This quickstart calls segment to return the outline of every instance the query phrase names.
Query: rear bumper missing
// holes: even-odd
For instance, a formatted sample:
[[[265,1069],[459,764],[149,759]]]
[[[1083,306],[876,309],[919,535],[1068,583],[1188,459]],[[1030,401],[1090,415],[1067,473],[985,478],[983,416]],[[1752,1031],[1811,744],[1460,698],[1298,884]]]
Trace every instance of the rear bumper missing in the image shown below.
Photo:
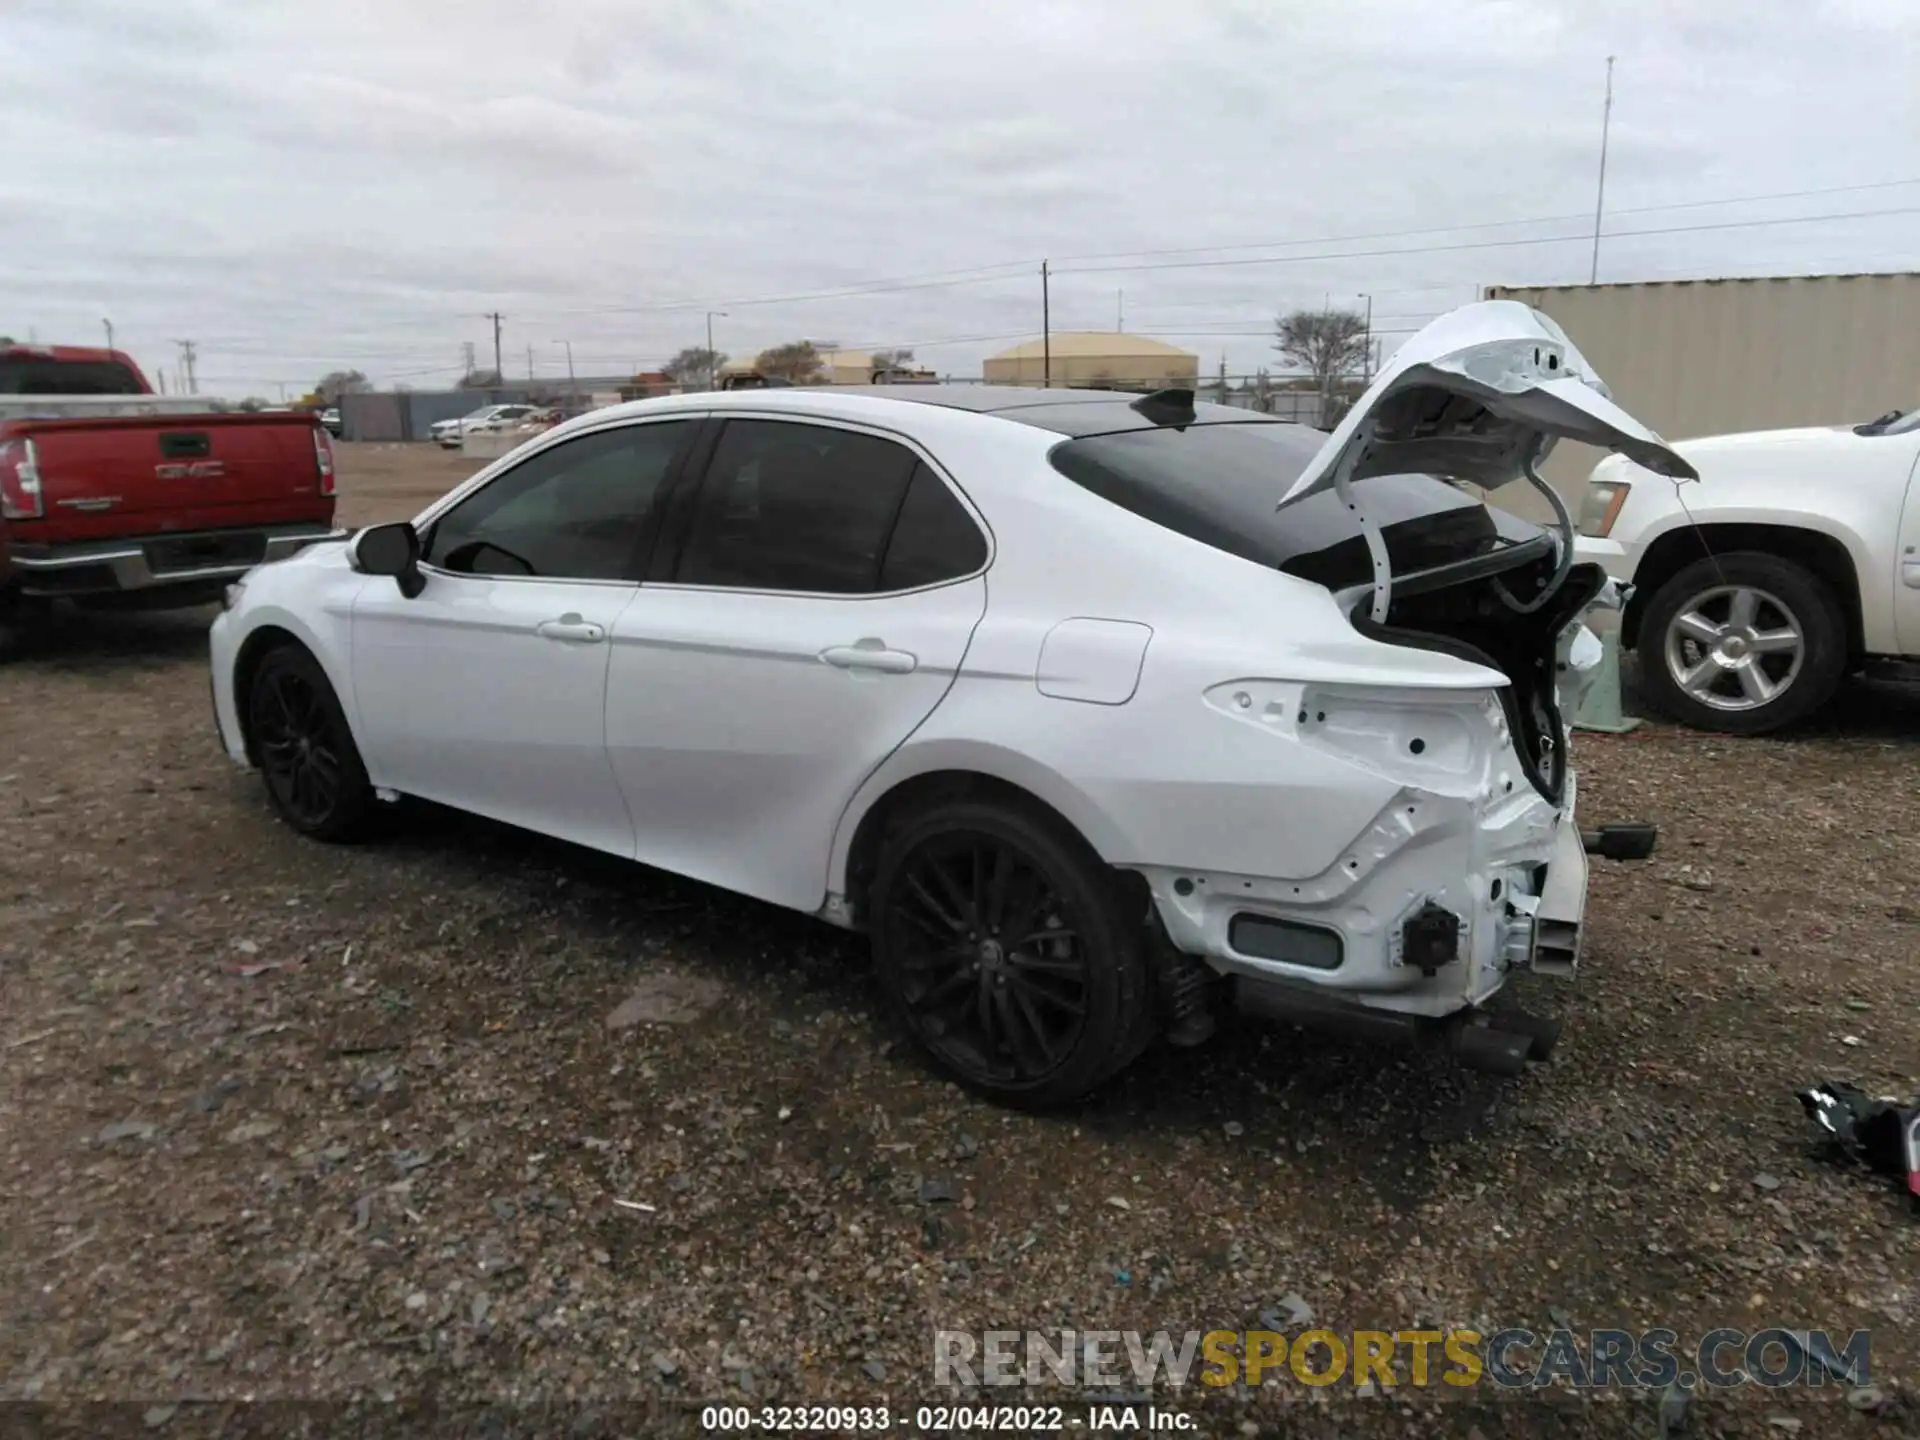
[[[298,524],[169,534],[49,545],[15,543],[11,558],[15,585],[23,594],[47,597],[122,593],[176,587],[195,589],[210,587],[237,578],[256,565],[288,557],[308,545],[338,536],[341,532],[324,525]]]

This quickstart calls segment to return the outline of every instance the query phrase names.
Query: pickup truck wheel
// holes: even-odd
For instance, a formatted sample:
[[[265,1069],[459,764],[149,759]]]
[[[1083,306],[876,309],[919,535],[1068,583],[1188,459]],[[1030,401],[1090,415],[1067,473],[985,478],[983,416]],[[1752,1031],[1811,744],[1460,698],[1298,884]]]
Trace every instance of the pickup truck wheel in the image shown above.
[[[340,704],[320,664],[302,648],[287,644],[266,654],[253,673],[246,699],[250,734],[270,802],[278,815],[300,833],[325,841],[346,841],[362,835],[369,825],[376,800]]]
[[[1746,735],[1770,732],[1806,717],[1832,697],[1844,673],[1848,654],[1845,621],[1839,602],[1823,581],[1796,562],[1757,552],[1738,552],[1694,562],[1667,581],[1649,601],[1639,639],[1641,677],[1649,696],[1660,709],[1694,728]]]
[[[1094,1089],[1138,1055],[1153,1003],[1138,917],[1116,876],[1074,834],[1048,819],[996,801],[961,800],[939,804],[913,817],[887,837],[871,894],[872,938],[876,977],[889,1009],[941,1069],[968,1087],[1000,1102],[1033,1108],[1066,1103]]]

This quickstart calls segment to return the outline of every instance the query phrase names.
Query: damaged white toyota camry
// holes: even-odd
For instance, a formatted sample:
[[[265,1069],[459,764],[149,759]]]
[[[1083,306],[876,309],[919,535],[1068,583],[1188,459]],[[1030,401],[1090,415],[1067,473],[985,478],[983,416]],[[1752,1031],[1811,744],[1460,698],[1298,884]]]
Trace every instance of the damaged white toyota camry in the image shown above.
[[[1492,487],[1527,476],[1558,437],[1595,443],[1677,478],[1693,473],[1660,439],[1620,410],[1555,324],[1516,302],[1482,302],[1444,316],[1406,344],[1332,436],[1169,391],[1153,395],[939,386],[691,394],[599,410],[537,437],[406,523],[376,526],[249,572],[211,632],[215,715],[227,752],[259,770],[284,821],[322,840],[361,834],[386,801],[416,796],[597,848],[867,932],[886,1002],[944,1071],[993,1097],[1034,1105],[1066,1100],[1111,1077],[1157,1036],[1193,1044],[1229,1006],[1287,1019],[1371,1022],[1446,1040],[1468,1063],[1511,1071],[1551,1049],[1553,1026],[1488,1004],[1515,971],[1572,972],[1579,950],[1588,851],[1635,859],[1653,848],[1647,826],[1577,831],[1565,722],[1599,648],[1579,617],[1615,597],[1596,566],[1574,564],[1567,521],[1545,530],[1487,506],[1449,481]]]

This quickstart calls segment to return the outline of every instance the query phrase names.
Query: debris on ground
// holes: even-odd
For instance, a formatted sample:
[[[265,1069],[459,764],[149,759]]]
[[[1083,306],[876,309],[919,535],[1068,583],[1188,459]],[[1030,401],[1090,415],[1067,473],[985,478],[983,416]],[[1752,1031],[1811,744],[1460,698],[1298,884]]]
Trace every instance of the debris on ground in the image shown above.
[[[1797,1098],[1815,1124],[1823,1151],[1831,1158],[1858,1163],[1875,1172],[1902,1179],[1910,1194],[1920,1200],[1920,1102],[1906,1108],[1889,1099],[1875,1097],[1846,1082],[1830,1080],[1798,1093]]]

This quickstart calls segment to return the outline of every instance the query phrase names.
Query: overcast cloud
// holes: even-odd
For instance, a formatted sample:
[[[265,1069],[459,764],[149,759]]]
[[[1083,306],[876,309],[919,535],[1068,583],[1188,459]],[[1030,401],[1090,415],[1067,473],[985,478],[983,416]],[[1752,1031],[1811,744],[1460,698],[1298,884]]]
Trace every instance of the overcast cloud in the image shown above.
[[[490,310],[503,311],[507,376],[564,374],[564,338],[581,373],[620,373],[701,340],[710,307],[720,348],[738,355],[799,336],[858,345],[907,344],[943,373],[978,374],[981,357],[1039,331],[1039,258],[1052,258],[1055,329],[1113,328],[1123,290],[1126,324],[1244,372],[1274,361],[1267,335],[1275,311],[1372,293],[1379,328],[1402,333],[1491,283],[1584,282],[1590,242],[1493,244],[1590,230],[1606,55],[1617,55],[1607,228],[1686,230],[1603,241],[1601,280],[1920,268],[1920,7],[1907,0],[1477,0],[935,0],[571,0],[549,12],[507,1],[1,0],[0,332],[97,344],[103,316],[146,366],[172,365],[177,337],[196,339],[203,390],[272,396],[340,365],[424,387],[458,376],[463,341],[492,357]],[[987,280],[810,300],[754,301],[984,270]],[[1851,191],[1731,205],[1700,201],[1841,187]],[[1873,212],[1868,218],[1710,229],[1735,222]]]

